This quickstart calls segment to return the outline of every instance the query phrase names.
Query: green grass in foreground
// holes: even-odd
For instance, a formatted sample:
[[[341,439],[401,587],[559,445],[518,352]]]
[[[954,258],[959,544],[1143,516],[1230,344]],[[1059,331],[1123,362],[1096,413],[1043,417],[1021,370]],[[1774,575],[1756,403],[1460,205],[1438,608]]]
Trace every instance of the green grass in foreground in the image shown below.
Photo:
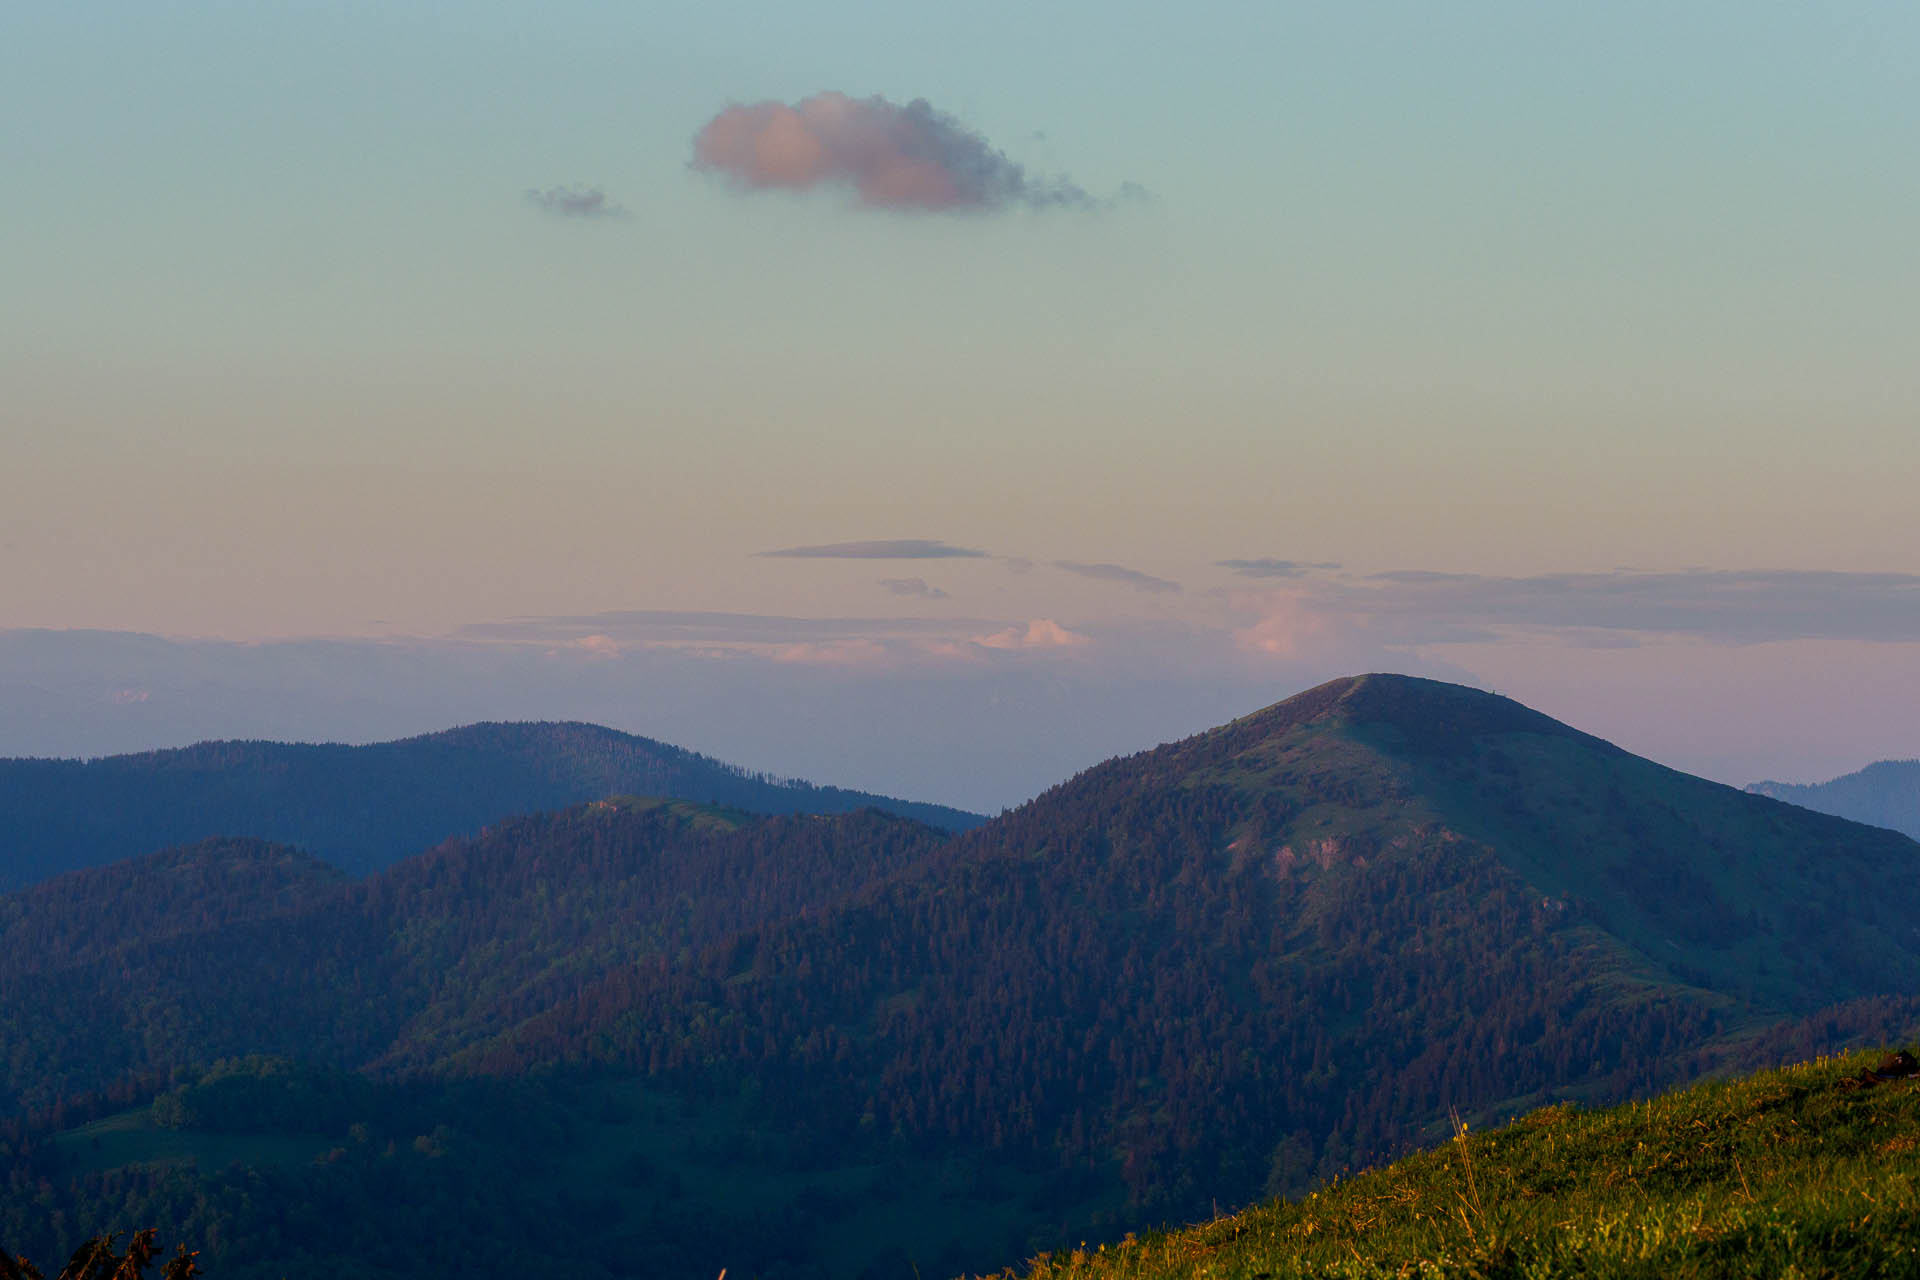
[[[1838,1083],[1880,1060],[1872,1053],[1823,1060],[1603,1110],[1548,1107],[1493,1133],[1462,1133],[1441,1148],[1322,1188],[1304,1200],[1271,1203],[1189,1229],[1148,1235],[1114,1246],[1038,1258],[1006,1280],[1150,1280],[1161,1277],[1279,1280],[1286,1277],[1761,1277],[1920,1277],[1920,1087],[1907,1080],[1849,1092]]]

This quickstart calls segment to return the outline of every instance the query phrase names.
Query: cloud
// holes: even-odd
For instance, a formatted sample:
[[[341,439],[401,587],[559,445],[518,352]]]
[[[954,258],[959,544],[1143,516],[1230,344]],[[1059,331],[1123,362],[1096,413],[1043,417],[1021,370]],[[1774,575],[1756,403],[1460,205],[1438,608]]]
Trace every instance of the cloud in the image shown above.
[[[1135,590],[1152,593],[1179,593],[1182,589],[1178,583],[1111,563],[1087,563],[1072,561],[1054,561],[1054,567],[1088,578],[1125,585]]]
[[[581,637],[571,642],[571,647],[597,657],[614,658],[621,656],[623,648],[618,641],[604,633],[596,632]]]
[[[914,560],[960,558],[986,558],[987,552],[947,544],[940,540],[926,539],[896,539],[847,542],[786,548],[757,553],[761,557],[790,558],[870,559],[903,559]]]
[[[459,643],[500,650],[536,650],[549,660],[573,659],[599,665],[599,660],[643,661],[651,656],[674,653],[711,660],[764,659],[785,665],[941,670],[993,660],[995,652],[1006,654],[1069,650],[1095,644],[1093,638],[1044,617],[1021,623],[997,617],[801,617],[685,611],[615,611],[587,615],[521,618],[466,626],[449,639]],[[1095,647],[1103,654],[1116,655],[1119,651],[1105,634]]]
[[[941,600],[949,598],[945,591],[929,585],[923,578],[883,578],[878,582],[889,594],[905,597],[934,600]]]
[[[1257,578],[1293,578],[1302,577],[1315,570],[1338,570],[1341,566],[1336,562],[1303,562],[1281,559],[1261,558],[1257,559],[1234,559],[1215,561],[1216,566],[1228,569],[1241,576]]]
[[[784,666],[925,669],[983,661],[989,656],[971,637],[1007,625],[1001,619],[898,617],[800,617],[712,612],[635,610],[571,616],[527,617],[464,627],[451,638],[458,642],[503,651],[538,650],[548,661],[599,664],[606,659],[634,665],[671,653],[705,661],[767,660]]]
[[[770,652],[772,660],[781,664],[862,668],[885,665],[895,658],[894,650],[882,642],[867,638],[855,638],[819,643],[807,642],[783,646]]]
[[[857,99],[838,92],[823,92],[792,105],[770,101],[726,107],[704,126],[694,138],[693,168],[725,176],[740,191],[805,190],[824,185],[849,188],[861,207],[904,212],[987,212],[1012,208],[1098,208],[1104,203],[1067,178],[1033,176],[978,134],[919,98],[902,106],[879,96]]]
[[[1920,575],[1796,570],[1695,570],[1550,574],[1520,577],[1400,570],[1313,588],[1311,602],[1328,613],[1363,617],[1375,634],[1392,635],[1402,644],[1494,639],[1498,629],[1547,629],[1589,646],[1626,633],[1678,635],[1736,644],[1812,639],[1845,639],[1884,642],[1920,641]]]
[[[1332,618],[1315,611],[1302,595],[1292,594],[1268,600],[1258,621],[1232,631],[1232,642],[1240,651],[1265,659],[1295,660],[1338,652],[1340,638]]]
[[[1394,570],[1375,573],[1368,576],[1375,581],[1415,585],[1450,583],[1489,583],[1503,581],[1525,581],[1521,579],[1502,579],[1467,573],[1457,573],[1423,570]],[[1572,575],[1590,577],[1595,575]]]
[[[347,742],[389,740],[483,720],[589,720],[693,749],[749,768],[992,812],[1025,799],[1102,759],[1194,733],[1342,672],[1396,667],[1371,654],[1343,652],[1339,665],[1237,664],[1200,634],[1176,648],[1164,623],[1144,654],[1125,628],[1102,628],[1087,646],[996,650],[972,641],[1014,621],[975,619],[949,635],[904,637],[898,658],[882,659],[866,646],[714,651],[633,643],[629,626],[617,621],[535,632],[516,645],[489,631],[459,637],[233,643],[94,632],[0,631],[0,755],[88,756],[230,738]],[[663,631],[725,625],[754,634],[780,625],[735,615],[652,614]],[[609,634],[628,646],[619,659],[595,660],[585,651],[550,658],[556,637]],[[150,703],[116,707],[103,696],[115,688],[151,689]],[[1046,639],[1047,627],[1030,628],[1023,615],[1018,638]],[[1791,761],[1767,760],[1769,777],[1791,773]],[[1415,669],[1445,675],[1430,661]]]
[[[558,216],[583,219],[624,219],[631,216],[625,208],[611,201],[601,188],[576,185],[571,187],[552,186],[544,191],[530,188],[524,193],[527,200],[538,209]]]
[[[455,634],[459,640],[496,645],[536,645],[601,649],[609,642],[623,649],[674,648],[721,650],[868,638],[949,638],[1005,624],[1000,620],[975,618],[861,617],[800,617],[703,611],[629,610],[590,614],[523,618],[465,626]]]
[[[1090,644],[1088,637],[1064,628],[1050,618],[1033,619],[1023,631],[1017,627],[1011,627],[996,633],[976,638],[975,643],[986,648],[1004,650],[1075,648]]]

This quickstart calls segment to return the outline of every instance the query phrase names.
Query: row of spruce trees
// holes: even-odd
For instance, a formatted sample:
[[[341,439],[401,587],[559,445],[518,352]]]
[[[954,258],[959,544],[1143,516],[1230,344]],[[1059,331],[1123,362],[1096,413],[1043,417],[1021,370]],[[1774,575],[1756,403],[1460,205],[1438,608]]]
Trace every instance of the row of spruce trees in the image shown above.
[[[155,1230],[149,1229],[135,1234],[123,1253],[117,1247],[118,1234],[102,1235],[84,1242],[54,1280],[141,1280],[159,1255]],[[179,1245],[174,1256],[163,1265],[161,1280],[188,1280],[203,1273],[195,1261],[198,1255]],[[0,1248],[0,1280],[45,1280],[43,1273],[25,1258],[12,1255]]]

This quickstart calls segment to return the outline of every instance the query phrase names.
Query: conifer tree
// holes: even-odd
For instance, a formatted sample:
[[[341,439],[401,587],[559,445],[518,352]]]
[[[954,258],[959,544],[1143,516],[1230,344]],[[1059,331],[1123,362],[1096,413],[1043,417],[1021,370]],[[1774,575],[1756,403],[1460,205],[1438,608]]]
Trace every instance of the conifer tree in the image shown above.
[[[150,1228],[135,1234],[123,1255],[117,1248],[118,1233],[108,1233],[87,1240],[75,1252],[55,1280],[142,1280],[158,1253],[155,1230]],[[174,1256],[162,1269],[161,1280],[191,1280],[202,1273],[196,1261],[198,1255],[179,1245]],[[24,1258],[0,1251],[0,1280],[44,1280],[43,1273]]]

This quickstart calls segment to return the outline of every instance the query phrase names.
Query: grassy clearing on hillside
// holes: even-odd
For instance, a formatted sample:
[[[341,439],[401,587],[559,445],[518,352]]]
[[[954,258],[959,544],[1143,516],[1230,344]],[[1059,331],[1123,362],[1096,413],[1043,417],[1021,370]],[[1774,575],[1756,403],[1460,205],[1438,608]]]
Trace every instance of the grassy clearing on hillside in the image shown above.
[[[333,1144],[320,1138],[303,1135],[211,1133],[159,1126],[153,1120],[151,1107],[142,1107],[105,1118],[56,1136],[53,1143],[70,1159],[73,1172],[85,1174],[133,1166],[194,1164],[203,1169],[221,1169],[235,1163],[257,1167],[298,1168],[312,1163]]]
[[[1489,1134],[1463,1132],[1440,1149],[1324,1187],[1304,1200],[1272,1203],[1189,1229],[1134,1238],[1120,1245],[1039,1258],[1003,1280],[1155,1280],[1160,1277],[1278,1280],[1288,1277],[1612,1278],[1920,1276],[1920,1084],[1907,1080],[1849,1092],[1839,1082],[1878,1061],[1875,1053],[1813,1062],[1598,1111],[1551,1106]]]

